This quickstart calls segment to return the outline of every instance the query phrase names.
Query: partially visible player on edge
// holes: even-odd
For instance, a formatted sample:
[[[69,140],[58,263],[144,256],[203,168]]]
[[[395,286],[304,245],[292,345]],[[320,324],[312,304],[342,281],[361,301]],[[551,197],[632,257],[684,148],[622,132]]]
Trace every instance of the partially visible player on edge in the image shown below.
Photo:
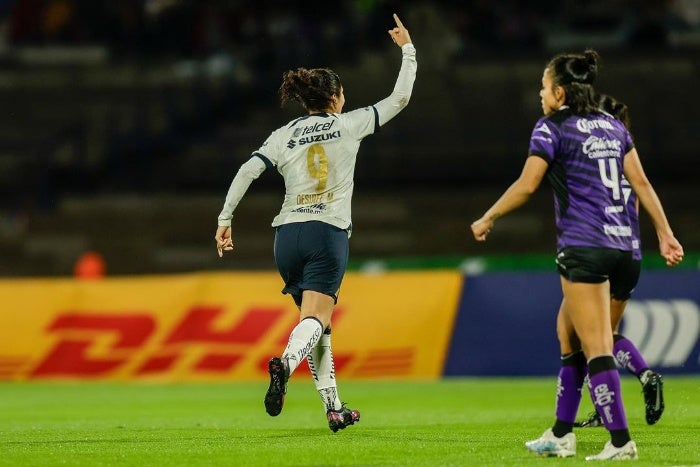
[[[622,180],[624,175],[652,220],[659,240],[660,251],[668,266],[676,266],[683,258],[683,248],[674,236],[661,204],[643,169],[629,132],[622,122],[600,111],[593,83],[597,75],[599,55],[594,50],[587,50],[582,54],[558,54],[548,62],[544,69],[540,94],[544,117],[540,118],[533,129],[528,156],[520,176],[471,228],[476,241],[485,241],[498,218],[524,204],[537,189],[546,175],[553,189],[557,235],[557,265],[565,303],[562,314],[570,323],[571,334],[568,339],[573,345],[575,335],[585,356],[589,377],[588,383],[596,409],[600,413],[611,438],[600,453],[586,457],[587,460],[638,459],[637,445],[631,438],[621,395],[620,377],[613,354],[610,302],[610,290],[630,292],[633,287],[625,271],[633,261],[632,220],[624,202]],[[575,402],[558,398],[556,422],[539,438],[525,443],[527,450],[541,456],[569,457],[576,454],[576,439],[573,428],[581,394]]]
[[[619,328],[629,295],[617,296],[611,290],[611,322],[614,340],[613,351],[614,356],[619,365],[638,378],[642,386],[642,391],[645,403],[645,414],[646,422],[650,425],[655,424],[661,417],[664,411],[663,382],[662,376],[651,369],[633,342],[619,333]],[[636,284],[640,273],[642,256],[641,249],[641,239],[638,213],[639,207],[638,199],[623,175],[622,180],[623,197],[627,200],[627,208],[630,214],[633,242],[633,267],[629,268],[630,280]],[[628,130],[632,130],[627,106],[623,103],[608,95],[603,94],[599,96],[600,109],[610,114],[625,124]],[[601,416],[594,410],[585,420],[575,423],[575,427],[594,427],[603,426]],[[583,380],[578,376],[577,370],[567,369],[566,373],[574,371],[577,375],[572,378],[569,374],[564,377],[560,371],[560,385],[563,389],[559,393],[559,398],[568,392],[564,385],[567,381],[575,381],[579,384],[583,384]],[[560,341],[563,363],[573,360],[567,356],[574,354],[572,346],[565,339]],[[570,335],[570,331],[558,327],[566,324],[563,320],[561,309],[557,321],[559,337]],[[582,352],[578,351],[575,358],[583,358]]]
[[[332,70],[325,68],[289,70],[283,74],[283,81],[279,91],[282,105],[296,100],[309,112],[273,132],[251,158],[241,166],[231,184],[220,214],[215,239],[219,256],[233,249],[231,222],[234,211],[251,183],[267,168],[276,168],[284,178],[286,192],[281,210],[271,224],[275,227],[274,258],[284,283],[283,294],[291,294],[300,312],[300,321],[290,334],[287,346],[280,357],[273,357],[269,362],[270,383],[263,401],[268,415],[277,416],[282,412],[288,380],[300,363],[306,358],[323,403],[330,429],[335,432],[359,421],[360,411],[348,409],[338,396],[331,344],[331,318],[348,261],[354,169],[360,143],[397,115],[409,103],[417,70],[416,53],[409,34],[397,15],[392,15],[396,25],[387,32],[402,51],[402,62],[392,94],[376,104],[341,114],[345,101],[343,89],[339,76]]]

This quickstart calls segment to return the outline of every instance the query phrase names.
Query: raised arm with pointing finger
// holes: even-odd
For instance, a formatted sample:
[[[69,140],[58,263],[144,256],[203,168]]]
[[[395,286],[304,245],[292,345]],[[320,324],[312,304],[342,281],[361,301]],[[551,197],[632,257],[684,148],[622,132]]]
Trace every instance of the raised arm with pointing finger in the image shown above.
[[[345,100],[340,79],[334,71],[326,68],[290,70],[284,73],[280,93],[282,104],[295,100],[300,102],[310,114],[295,120],[272,133],[259,150],[254,152],[251,158],[241,166],[228,191],[223,208],[218,218],[219,227],[215,235],[219,256],[233,248],[230,226],[234,211],[253,180],[257,179],[265,169],[275,167],[285,176],[285,184],[289,185],[290,181],[278,163],[277,158],[281,157],[285,161],[295,158],[285,155],[297,152],[296,160],[302,160],[298,156],[301,150],[309,147],[303,139],[304,145],[287,150],[285,137],[295,124],[311,119],[310,115],[327,114],[349,126],[344,136],[353,138],[358,147],[353,148],[347,147],[353,164],[351,168],[354,172],[354,162],[360,141],[396,116],[409,102],[417,70],[416,53],[408,31],[394,13],[395,27],[387,31],[391,38],[402,49],[402,64],[392,93],[386,98],[372,106],[341,114]],[[338,221],[335,217],[331,223],[347,229],[350,224],[350,197],[342,197],[329,206],[343,216]],[[295,200],[287,194],[282,210],[272,226],[277,226],[281,216],[293,206]],[[345,173],[345,178],[352,178],[353,172]],[[335,145],[338,141],[327,141]],[[349,185],[346,179],[344,186]]]

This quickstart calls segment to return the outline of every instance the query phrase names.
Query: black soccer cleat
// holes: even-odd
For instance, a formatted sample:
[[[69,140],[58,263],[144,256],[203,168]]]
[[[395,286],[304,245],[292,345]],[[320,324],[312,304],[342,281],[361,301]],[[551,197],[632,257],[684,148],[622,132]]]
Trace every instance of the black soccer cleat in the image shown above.
[[[589,413],[588,418],[584,420],[574,423],[574,427],[583,428],[590,428],[604,426],[601,418],[597,411],[592,411],[594,412]]]
[[[287,381],[289,377],[287,366],[280,357],[273,357],[269,362],[268,369],[269,367],[270,383],[264,401],[266,412],[271,416],[276,416],[280,414],[282,410],[287,387]]]
[[[345,403],[343,403],[340,410],[327,410],[327,416],[329,427],[334,433],[350,425],[352,425],[360,420],[360,411],[346,408]]]
[[[656,423],[660,419],[665,407],[663,395],[663,380],[662,376],[649,370],[641,378],[642,384],[642,388],[645,404],[646,420],[647,424],[652,425]]]

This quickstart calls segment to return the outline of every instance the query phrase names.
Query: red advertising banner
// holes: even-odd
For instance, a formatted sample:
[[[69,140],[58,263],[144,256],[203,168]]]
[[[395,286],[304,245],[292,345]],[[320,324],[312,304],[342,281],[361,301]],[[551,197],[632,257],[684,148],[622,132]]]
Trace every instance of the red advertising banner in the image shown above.
[[[69,279],[0,280],[0,380],[71,379],[150,380],[165,381],[258,380],[267,378],[267,360],[284,349],[288,335],[298,321],[298,311],[291,298],[280,293],[282,286],[279,276],[274,272],[244,273],[236,272],[118,278],[84,281]],[[459,272],[392,272],[379,275],[347,273],[333,320],[333,344],[337,372],[345,378],[435,378],[441,376],[463,281]]]

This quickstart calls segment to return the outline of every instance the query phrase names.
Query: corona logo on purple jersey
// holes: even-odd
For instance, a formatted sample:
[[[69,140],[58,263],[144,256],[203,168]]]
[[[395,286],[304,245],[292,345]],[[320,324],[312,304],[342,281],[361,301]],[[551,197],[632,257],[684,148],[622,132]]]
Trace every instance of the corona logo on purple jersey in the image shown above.
[[[590,133],[591,130],[600,128],[610,130],[614,130],[614,127],[609,121],[601,119],[592,120],[584,119],[577,119],[576,126],[578,130],[583,133]]]

